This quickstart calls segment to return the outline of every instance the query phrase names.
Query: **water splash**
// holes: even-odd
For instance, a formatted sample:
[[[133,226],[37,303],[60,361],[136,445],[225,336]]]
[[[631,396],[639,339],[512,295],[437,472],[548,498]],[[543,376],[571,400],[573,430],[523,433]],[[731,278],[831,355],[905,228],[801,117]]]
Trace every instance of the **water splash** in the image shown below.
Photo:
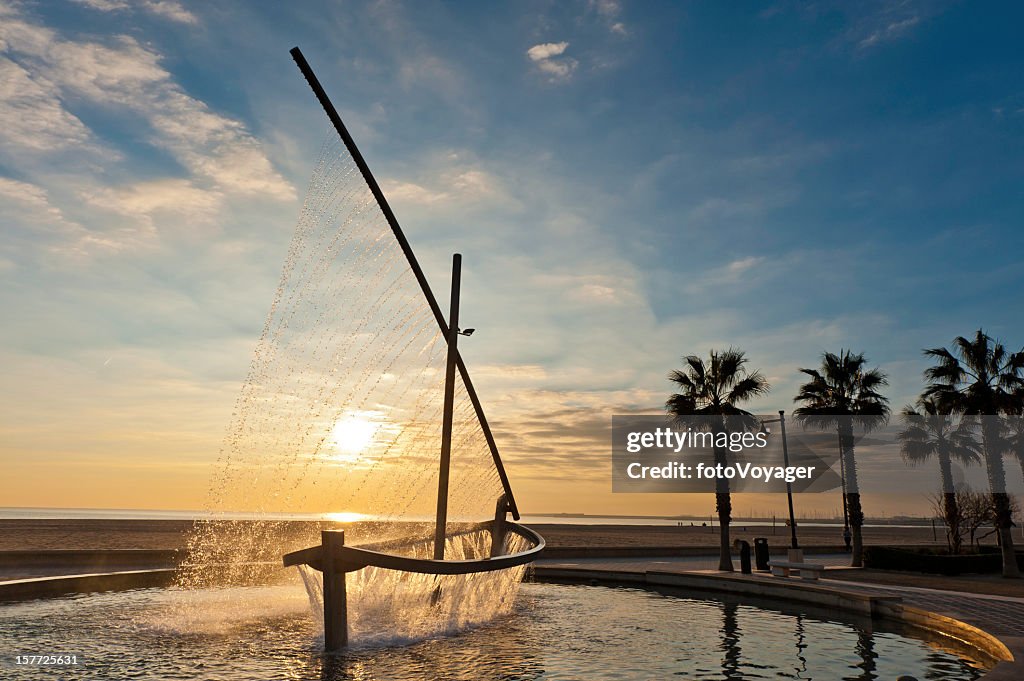
[[[374,567],[367,567],[346,575],[346,588],[348,600],[350,644],[358,647],[400,644],[458,632],[511,612],[526,566],[509,569],[462,575],[435,575],[411,573]],[[467,560],[486,557],[490,550],[490,532],[481,531],[449,537],[446,543],[445,556],[453,560]],[[322,573],[303,565],[299,567],[314,616],[322,625],[323,591]],[[430,558],[431,542],[410,543],[399,553],[418,558]],[[518,535],[510,534],[506,540],[505,552],[517,552],[528,548],[528,543]]]
[[[237,587],[180,590],[173,598],[165,599],[133,615],[132,623],[140,632],[153,634],[196,635],[225,635],[240,634],[265,621],[307,613],[307,605],[302,590],[290,583],[275,586]]]

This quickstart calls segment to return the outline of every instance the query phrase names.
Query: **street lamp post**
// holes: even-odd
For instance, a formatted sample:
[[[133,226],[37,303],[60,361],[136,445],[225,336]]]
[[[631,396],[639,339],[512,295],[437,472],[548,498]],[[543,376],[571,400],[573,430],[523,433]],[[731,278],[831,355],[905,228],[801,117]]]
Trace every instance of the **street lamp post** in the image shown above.
[[[839,435],[839,456],[841,480],[842,504],[844,527],[844,534],[849,531],[849,518],[845,470],[845,459],[843,451],[843,444],[842,437]]]
[[[792,493],[792,485],[787,478],[786,486],[790,529],[791,531],[791,549],[799,549],[798,543]],[[789,466],[788,447],[785,424],[784,410],[779,410],[779,418],[761,422],[763,424],[780,423],[783,448],[784,464],[787,470]]]

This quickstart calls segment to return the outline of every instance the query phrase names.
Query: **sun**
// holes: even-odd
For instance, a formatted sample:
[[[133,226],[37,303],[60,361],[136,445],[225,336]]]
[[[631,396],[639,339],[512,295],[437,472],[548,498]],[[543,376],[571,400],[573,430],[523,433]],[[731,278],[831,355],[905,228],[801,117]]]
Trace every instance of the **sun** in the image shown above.
[[[380,423],[374,418],[374,414],[363,412],[351,412],[343,415],[332,427],[329,444],[338,453],[333,459],[354,461],[366,452],[373,443],[376,434],[380,427]]]
[[[324,514],[324,519],[335,522],[342,523],[354,523],[370,517],[364,514],[355,512],[333,512]]]

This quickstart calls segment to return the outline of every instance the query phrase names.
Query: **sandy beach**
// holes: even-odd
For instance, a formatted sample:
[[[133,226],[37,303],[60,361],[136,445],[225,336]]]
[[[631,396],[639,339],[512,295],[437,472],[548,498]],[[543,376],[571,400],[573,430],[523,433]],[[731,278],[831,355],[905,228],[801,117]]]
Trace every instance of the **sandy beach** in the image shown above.
[[[55,519],[35,520],[0,520],[0,551],[119,549],[182,549],[192,522],[180,520],[115,520]],[[549,524],[533,524],[533,528],[540,532],[551,547],[718,547],[718,528],[679,526]],[[865,527],[864,531],[865,545],[944,544],[941,528],[935,538],[930,527]],[[788,528],[748,527],[738,523],[732,527],[731,538],[751,541],[756,537],[766,537],[771,546],[787,546],[789,542]],[[810,527],[799,527],[799,542],[811,546],[842,545],[841,529],[836,527]],[[353,541],[373,541],[375,527],[371,523],[341,524]],[[293,522],[297,535],[315,531],[315,523]]]
[[[184,520],[64,519],[0,519],[0,552],[147,550],[162,552],[184,548],[192,522]],[[634,556],[656,556],[666,549],[695,549],[698,554],[715,554],[718,544],[718,529],[698,526],[543,524],[530,524],[543,535],[551,549],[549,556],[584,555],[596,549],[598,555],[617,555],[615,549],[624,549]],[[968,575],[953,577],[873,570],[843,571],[842,579],[897,585],[959,590],[1024,598],[1024,585],[1017,582],[1008,583],[997,575]],[[64,560],[38,555],[27,561],[9,553],[0,566],[0,579],[14,579],[73,573],[166,566],[181,558],[172,555],[140,556],[133,564],[96,566],[96,558],[71,558]],[[945,543],[940,528],[935,541],[930,527],[866,527],[864,531],[866,545],[932,545]],[[808,526],[798,529],[801,546],[827,552],[836,551],[842,545],[841,528]],[[738,522],[732,529],[732,538],[750,540],[763,535],[771,547],[786,548],[790,542],[787,527],[745,526]],[[379,537],[380,528],[371,523],[338,524],[355,543],[370,542]],[[287,551],[311,542],[319,527],[313,522],[291,522],[289,530],[293,544]]]

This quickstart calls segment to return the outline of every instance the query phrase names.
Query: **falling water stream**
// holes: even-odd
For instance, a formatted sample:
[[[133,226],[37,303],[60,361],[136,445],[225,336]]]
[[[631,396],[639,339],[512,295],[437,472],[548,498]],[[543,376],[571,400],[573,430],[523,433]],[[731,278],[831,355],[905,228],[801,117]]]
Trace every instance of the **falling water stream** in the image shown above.
[[[197,522],[188,540],[188,556],[176,580],[182,589],[260,584],[273,577],[283,553],[318,544],[321,525],[286,523],[271,518],[278,513],[363,514],[377,519],[346,538],[347,545],[402,539],[397,553],[429,558],[433,526],[421,521],[432,516],[436,506],[446,345],[430,306],[380,208],[348,152],[332,131],[322,147],[286,258],[280,282],[234,412],[209,495],[209,520]],[[350,628],[354,639],[384,633],[410,640],[455,631],[509,611],[524,569],[441,578],[366,567],[348,576]],[[451,524],[490,519],[503,489],[477,416],[460,376],[456,382],[448,513]],[[487,533],[449,537],[446,559],[483,558],[489,549]],[[320,574],[304,568],[302,578],[315,609],[323,587]],[[257,520],[232,521],[236,512],[254,513]]]

